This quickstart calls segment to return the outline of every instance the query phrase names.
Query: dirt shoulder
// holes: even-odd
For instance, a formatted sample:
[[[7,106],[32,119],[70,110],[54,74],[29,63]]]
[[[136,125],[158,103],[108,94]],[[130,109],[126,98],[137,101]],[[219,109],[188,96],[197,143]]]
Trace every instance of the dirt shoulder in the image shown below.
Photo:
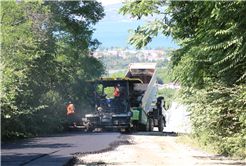
[[[89,165],[231,165],[235,166],[236,165],[240,166],[242,165],[246,165],[246,160],[233,160],[228,158],[213,154],[209,154],[207,153],[182,144],[177,143],[174,141],[178,138],[172,133],[166,133],[154,132],[150,133],[142,132],[132,134],[128,135],[121,134],[121,138],[129,141],[132,144],[124,145],[120,145],[113,150],[100,153],[90,154],[85,154],[77,158],[80,160],[75,164],[76,166]]]

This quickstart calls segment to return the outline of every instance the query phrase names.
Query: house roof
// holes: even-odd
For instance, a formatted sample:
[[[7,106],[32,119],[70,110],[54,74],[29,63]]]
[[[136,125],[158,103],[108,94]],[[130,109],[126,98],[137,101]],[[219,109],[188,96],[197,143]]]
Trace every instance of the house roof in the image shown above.
[[[170,82],[172,83],[168,83],[168,85],[175,85],[179,86],[180,84],[180,82]]]

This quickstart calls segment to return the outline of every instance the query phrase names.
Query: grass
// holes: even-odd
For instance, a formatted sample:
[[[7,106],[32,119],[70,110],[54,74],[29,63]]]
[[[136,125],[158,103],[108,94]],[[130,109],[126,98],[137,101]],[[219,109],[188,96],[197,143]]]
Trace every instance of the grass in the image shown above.
[[[185,134],[187,135],[179,135],[179,136],[176,140],[177,143],[180,143],[185,144],[192,147],[196,149],[203,150],[209,153],[218,154],[218,151],[216,150],[211,146],[205,146],[201,145],[201,143],[190,134]]]
[[[202,150],[209,153],[222,155],[228,157],[232,157],[238,159],[245,159],[246,161],[246,149],[240,149],[242,150],[240,154],[236,153],[232,154],[226,154],[228,155],[222,154],[220,153],[220,149],[219,149],[212,143],[204,145],[205,140],[202,140],[207,138],[199,138],[195,137],[191,134],[187,134],[185,135],[179,135],[176,140],[177,143],[181,143],[192,147],[196,149]]]

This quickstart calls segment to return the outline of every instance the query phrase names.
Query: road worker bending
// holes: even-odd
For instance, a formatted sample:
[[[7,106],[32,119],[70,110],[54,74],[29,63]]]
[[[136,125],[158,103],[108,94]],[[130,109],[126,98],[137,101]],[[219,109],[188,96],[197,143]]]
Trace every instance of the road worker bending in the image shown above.
[[[72,105],[70,101],[69,100],[69,105],[67,107],[67,117],[69,121],[69,127],[71,124],[71,120],[73,122],[74,126],[76,126],[75,117],[75,108],[73,104]]]
[[[137,132],[138,128],[138,125],[139,115],[140,117],[139,112],[136,107],[133,107],[133,117],[132,115],[131,119],[133,123],[133,128],[134,132]]]

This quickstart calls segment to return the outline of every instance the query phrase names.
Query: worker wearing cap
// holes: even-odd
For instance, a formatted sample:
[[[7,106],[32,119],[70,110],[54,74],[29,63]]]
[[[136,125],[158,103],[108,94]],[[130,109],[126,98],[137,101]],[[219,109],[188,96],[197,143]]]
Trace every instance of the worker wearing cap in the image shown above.
[[[130,118],[132,119],[134,132],[136,132],[138,129],[138,124],[139,116],[139,112],[136,107],[133,107],[133,116]]]
[[[76,126],[75,117],[74,113],[75,115],[75,108],[73,104],[72,105],[70,101],[69,100],[69,105],[67,107],[67,117],[69,121],[69,125],[71,125],[71,121],[73,121],[74,126]]]

